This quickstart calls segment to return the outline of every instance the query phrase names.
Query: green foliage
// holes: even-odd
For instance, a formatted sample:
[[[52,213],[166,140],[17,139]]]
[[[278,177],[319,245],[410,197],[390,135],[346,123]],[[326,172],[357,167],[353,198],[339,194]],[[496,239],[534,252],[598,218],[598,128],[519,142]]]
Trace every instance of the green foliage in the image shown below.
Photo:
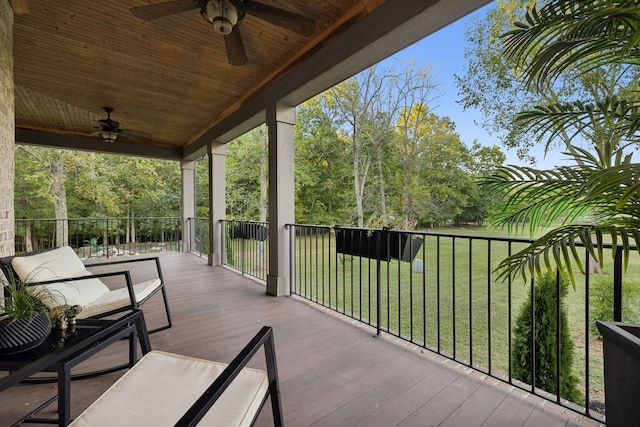
[[[324,109],[327,99],[325,94],[308,101],[297,109],[297,124],[295,128],[295,184],[296,222],[312,224],[343,224],[348,221],[351,215],[353,179],[352,174],[352,165],[349,160],[350,152],[350,145],[339,137],[337,126],[326,113]]]
[[[48,309],[41,298],[46,291],[42,290],[35,293],[29,290],[25,283],[14,277],[10,277],[8,281],[4,281],[4,287],[5,297],[1,298],[4,306],[0,308],[0,318],[7,317],[13,319],[33,317],[33,315],[41,312],[48,313]]]
[[[180,216],[181,196],[181,176],[178,162],[135,157],[36,147],[21,147],[16,150],[15,189],[15,218],[50,218],[62,215],[68,218],[116,216]],[[66,191],[62,193],[51,191],[62,183]],[[68,208],[63,212],[53,206],[59,206]],[[67,197],[64,203],[57,197]]]
[[[589,325],[590,331],[593,336],[600,337],[601,335],[596,325],[596,320],[613,321],[613,278],[609,276],[599,275],[592,275],[589,291]],[[640,289],[634,286],[623,286],[622,291],[622,319],[627,322],[632,322],[636,321],[638,313],[637,300],[640,293]]]
[[[261,209],[266,205],[266,201],[261,198],[261,175],[262,167],[266,167],[267,157],[264,144],[264,129],[257,128],[227,144],[226,177],[226,192],[227,218],[260,220]]]
[[[470,48],[464,50],[468,63],[463,76],[455,76],[463,107],[482,110],[485,116],[483,127],[498,134],[504,145],[518,149],[518,154],[535,162],[527,153],[544,137],[547,145],[564,146],[577,136],[594,144],[598,142],[594,137],[598,131],[614,135],[631,135],[640,122],[624,112],[621,102],[607,103],[606,99],[627,98],[626,106],[637,105],[640,71],[638,67],[637,31],[640,14],[635,0],[600,1],[596,0],[541,1],[523,0],[497,0],[495,8],[490,10],[485,19],[477,19],[466,33]],[[597,129],[583,126],[590,121],[599,123]],[[555,117],[558,125],[549,127],[549,117]],[[589,120],[582,114],[590,104]],[[601,108],[604,103],[610,107]]]
[[[92,253],[96,253],[102,249],[102,245],[98,243],[100,242],[98,237],[92,237],[91,239],[87,240],[84,241],[84,244],[89,246],[91,249]]]
[[[522,305],[514,327],[513,352],[513,377],[532,385],[533,380],[531,376],[533,360],[532,335],[535,329],[535,386],[557,395],[557,388],[556,375],[558,371],[557,346],[558,325],[557,321],[558,297],[560,301],[560,397],[580,404],[582,397],[578,387],[578,378],[572,371],[574,347],[569,331],[567,314],[564,302],[567,292],[567,285],[562,280],[558,289],[554,276],[546,275],[535,284],[533,300],[535,320],[532,324],[532,301],[531,290],[528,298]]]
[[[538,228],[556,225],[555,221],[562,218],[561,225],[544,234],[528,247],[503,261],[499,267],[503,276],[519,273],[539,276],[558,267],[566,280],[574,282],[573,267],[585,272],[575,244],[579,239],[595,260],[603,265],[603,236],[609,235],[613,257],[620,242],[626,265],[633,242],[640,245],[640,211],[639,207],[640,165],[632,163],[632,148],[640,139],[640,110],[638,86],[638,32],[640,17],[636,1],[549,1],[540,9],[532,8],[527,11],[525,24],[516,22],[511,30],[505,34],[505,59],[512,62],[531,93],[541,95],[559,86],[561,79],[580,81],[593,90],[573,94],[593,101],[554,102],[539,105],[532,110],[524,110],[516,117],[516,122],[531,131],[535,142],[546,141],[546,148],[556,138],[566,143],[567,155],[575,164],[546,171],[522,167],[500,168],[485,184],[488,189],[501,196],[502,201],[491,222],[514,230],[529,229],[532,236]],[[576,136],[587,140],[591,146],[583,148],[572,143]]]

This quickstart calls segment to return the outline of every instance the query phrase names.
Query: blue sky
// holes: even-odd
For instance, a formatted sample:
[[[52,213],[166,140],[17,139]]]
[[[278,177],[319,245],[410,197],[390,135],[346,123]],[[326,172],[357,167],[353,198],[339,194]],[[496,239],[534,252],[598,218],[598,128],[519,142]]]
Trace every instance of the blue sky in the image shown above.
[[[433,112],[441,116],[449,116],[456,124],[456,128],[463,142],[470,146],[476,138],[482,145],[489,146],[498,145],[507,157],[506,163],[531,166],[517,158],[515,150],[508,150],[502,146],[496,135],[490,135],[478,124],[483,114],[476,110],[465,110],[455,101],[458,97],[458,90],[454,81],[454,74],[462,76],[465,62],[464,54],[465,42],[465,31],[472,17],[483,17],[489,9],[493,8],[495,4],[491,3],[486,6],[438,31],[426,38],[392,56],[391,60],[399,60],[404,61],[415,60],[417,66],[424,67],[431,65],[441,84],[440,89],[443,94]],[[559,151],[552,151],[543,158],[543,152],[541,148],[532,153],[537,159],[536,168],[551,168],[560,162],[562,155]]]

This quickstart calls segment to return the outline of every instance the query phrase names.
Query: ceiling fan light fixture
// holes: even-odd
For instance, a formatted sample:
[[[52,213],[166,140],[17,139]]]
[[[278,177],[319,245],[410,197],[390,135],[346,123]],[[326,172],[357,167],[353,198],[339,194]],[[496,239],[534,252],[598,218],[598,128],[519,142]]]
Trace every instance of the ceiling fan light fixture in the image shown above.
[[[116,139],[118,135],[118,133],[113,131],[101,131],[100,134],[106,143],[113,143]]]
[[[241,18],[238,8],[230,0],[210,0],[206,6],[203,15],[207,21],[213,24],[215,31],[223,35],[230,34],[235,26]]]

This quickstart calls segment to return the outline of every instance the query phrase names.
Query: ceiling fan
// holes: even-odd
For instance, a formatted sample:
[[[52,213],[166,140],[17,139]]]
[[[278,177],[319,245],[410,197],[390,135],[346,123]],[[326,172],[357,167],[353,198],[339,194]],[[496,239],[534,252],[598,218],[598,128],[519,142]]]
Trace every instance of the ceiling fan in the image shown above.
[[[131,13],[137,17],[149,21],[190,10],[199,9],[204,20],[212,24],[216,32],[223,35],[229,64],[234,65],[243,65],[247,63],[247,58],[240,32],[239,25],[247,13],[301,35],[308,36],[315,31],[315,20],[283,9],[271,6],[252,0],[173,0],[171,1],[130,8]]]
[[[99,130],[86,135],[89,136],[96,136],[100,135],[106,142],[111,143],[115,141],[120,136],[132,140],[150,139],[152,135],[146,132],[120,129],[119,126],[120,126],[119,122],[112,120],[110,116],[114,109],[110,107],[103,107],[103,109],[107,114],[107,118],[98,120],[100,126],[95,128]]]

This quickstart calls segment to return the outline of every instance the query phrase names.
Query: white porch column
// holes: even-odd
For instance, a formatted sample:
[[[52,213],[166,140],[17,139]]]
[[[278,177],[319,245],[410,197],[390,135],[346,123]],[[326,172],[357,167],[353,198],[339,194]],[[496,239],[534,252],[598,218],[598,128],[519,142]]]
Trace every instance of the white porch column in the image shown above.
[[[267,121],[269,136],[269,181],[268,198],[269,202],[268,211],[269,233],[269,270],[267,278],[267,294],[281,296],[290,294],[290,244],[285,224],[294,222],[294,140],[295,108],[277,103],[267,107]]]
[[[195,218],[196,214],[196,175],[195,171],[196,163],[197,162],[193,161],[181,160],[182,184],[182,202],[183,234],[182,252],[189,252],[194,242],[194,225],[189,223],[188,218]]]
[[[219,221],[226,219],[226,145],[221,143],[211,142],[208,147],[209,167],[209,232],[210,250],[208,256],[208,265],[222,265],[223,259],[223,239],[222,226]]]

